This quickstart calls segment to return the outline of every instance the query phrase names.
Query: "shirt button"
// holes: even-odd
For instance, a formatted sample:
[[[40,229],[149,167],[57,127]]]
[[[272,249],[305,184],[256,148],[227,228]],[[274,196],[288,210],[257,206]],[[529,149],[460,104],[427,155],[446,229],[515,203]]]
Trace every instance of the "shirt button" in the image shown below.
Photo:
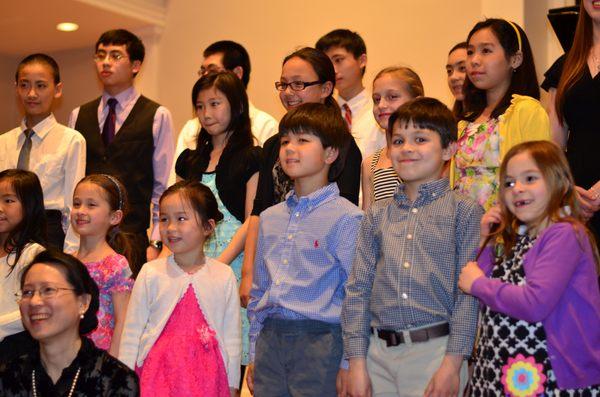
[[[297,211],[295,214],[296,217],[299,217],[300,215],[299,211],[298,213]]]
[[[411,240],[413,238],[412,234],[408,234],[407,237],[408,240]]]
[[[280,279],[276,280],[275,284],[278,285],[280,285],[280,280],[278,280]]]
[[[434,192],[433,194],[432,192],[432,197],[436,197],[437,195],[438,194]]]
[[[286,259],[285,259],[282,261],[284,262],[282,263],[287,265],[288,264],[288,260]]]
[[[416,214],[417,212],[418,214],[418,209],[417,208],[413,208],[411,211],[411,212]]]
[[[410,267],[410,263],[408,262],[404,262],[403,265],[404,268],[407,269]]]
[[[402,295],[401,295],[403,299],[408,299],[408,295],[406,293],[402,293]]]
[[[293,237],[293,235],[292,234],[288,234],[287,238],[289,239],[287,240],[291,240]]]

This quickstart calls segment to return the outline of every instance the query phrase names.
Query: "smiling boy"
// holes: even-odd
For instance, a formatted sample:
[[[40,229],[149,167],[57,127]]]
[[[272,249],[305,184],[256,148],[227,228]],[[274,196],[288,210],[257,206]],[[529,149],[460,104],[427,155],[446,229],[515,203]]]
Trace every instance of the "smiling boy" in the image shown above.
[[[140,71],[145,53],[144,45],[139,38],[129,31],[120,29],[104,32],[96,43],[94,59],[98,76],[103,88],[102,96],[75,109],[71,114],[69,124],[82,133],[87,143],[87,161],[86,174],[102,173],[116,176],[124,183],[132,208],[125,217],[122,229],[132,235],[135,260],[130,265],[135,276],[145,261],[153,259],[160,253],[161,245],[158,228],[158,200],[167,185],[174,150],[171,114],[166,108],[138,93],[133,86],[134,78]],[[149,247],[147,231],[150,224],[150,212],[152,206],[152,227]]]
[[[283,170],[294,182],[294,188],[283,202],[269,208],[261,214],[253,281],[248,310],[250,321],[250,360],[255,363],[248,372],[249,386],[253,383],[256,396],[336,396],[336,376],[345,372],[339,368],[342,362],[342,342],[339,316],[344,295],[344,288],[354,253],[356,234],[363,213],[358,208],[340,195],[335,180],[340,173],[349,139],[345,125],[337,110],[320,103],[307,103],[289,111],[280,123],[281,148],[279,156]]]
[[[445,164],[454,154],[457,131],[456,123],[449,109],[436,99],[422,97],[406,103],[390,116],[390,156],[394,169],[403,181],[393,198],[378,201],[369,209],[361,225],[352,272],[346,286],[346,298],[343,305],[342,316],[345,357],[349,359],[348,390],[352,396],[382,396],[421,396],[458,395],[460,384],[466,381],[466,359],[472,351],[477,323],[477,302],[457,289],[458,276],[463,266],[472,259],[479,240],[479,223],[483,210],[474,201],[449,189],[449,181],[442,176]]]
[[[44,195],[44,203],[48,225],[48,241],[51,246],[62,250],[66,235],[67,245],[76,244],[77,238],[70,225],[69,216],[75,184],[85,175],[86,147],[85,140],[80,133],[57,122],[52,112],[53,103],[62,96],[62,85],[58,65],[53,58],[45,54],[38,53],[27,56],[19,63],[15,76],[15,85],[17,97],[25,115],[20,126],[0,136],[0,171],[13,168],[28,170],[34,172],[40,180]]]

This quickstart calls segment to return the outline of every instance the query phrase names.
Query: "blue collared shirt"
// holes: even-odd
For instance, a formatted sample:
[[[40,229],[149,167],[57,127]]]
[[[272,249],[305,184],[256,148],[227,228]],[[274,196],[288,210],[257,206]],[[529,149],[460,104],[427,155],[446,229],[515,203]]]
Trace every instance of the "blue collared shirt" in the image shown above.
[[[339,324],[342,304],[345,296],[344,286],[350,272],[354,254],[357,233],[362,217],[362,211],[349,201],[339,196],[339,189],[335,183],[331,183],[309,195],[298,198],[293,190],[288,196],[286,201],[269,208],[261,214],[252,288],[248,308],[250,323],[250,360],[254,361],[254,346],[265,319],[271,317],[290,319],[310,319]]]

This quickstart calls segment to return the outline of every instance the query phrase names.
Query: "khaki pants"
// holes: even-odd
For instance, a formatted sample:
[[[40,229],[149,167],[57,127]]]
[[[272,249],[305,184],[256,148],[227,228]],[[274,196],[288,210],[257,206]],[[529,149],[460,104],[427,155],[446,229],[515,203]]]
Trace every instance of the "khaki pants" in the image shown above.
[[[407,332],[405,332],[404,338],[409,342],[388,348],[386,342],[375,335],[371,335],[367,359],[367,366],[373,389],[373,396],[381,397],[404,396],[422,397],[425,390],[430,380],[439,367],[445,354],[448,336],[436,338],[423,343],[411,343]],[[467,382],[467,363],[463,362],[460,372],[460,385],[458,396],[462,396],[462,391]]]

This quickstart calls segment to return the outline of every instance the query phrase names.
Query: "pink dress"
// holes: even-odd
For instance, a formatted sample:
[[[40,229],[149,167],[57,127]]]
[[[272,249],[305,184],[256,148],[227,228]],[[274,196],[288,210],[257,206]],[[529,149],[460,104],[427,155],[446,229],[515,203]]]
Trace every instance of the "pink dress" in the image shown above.
[[[124,256],[117,254],[106,256],[102,261],[85,263],[86,266],[91,276],[99,287],[99,293],[100,306],[97,314],[98,320],[98,327],[91,333],[88,336],[98,348],[106,350],[110,348],[113,332],[115,326],[114,309],[112,298],[112,293],[127,292],[131,292],[133,285],[132,274],[127,260]]]
[[[158,396],[199,396],[230,397],[227,375],[215,333],[209,326],[198,303],[192,284],[190,284],[182,299],[178,302],[160,335],[145,359],[141,367],[135,368],[140,378],[141,397]]]

